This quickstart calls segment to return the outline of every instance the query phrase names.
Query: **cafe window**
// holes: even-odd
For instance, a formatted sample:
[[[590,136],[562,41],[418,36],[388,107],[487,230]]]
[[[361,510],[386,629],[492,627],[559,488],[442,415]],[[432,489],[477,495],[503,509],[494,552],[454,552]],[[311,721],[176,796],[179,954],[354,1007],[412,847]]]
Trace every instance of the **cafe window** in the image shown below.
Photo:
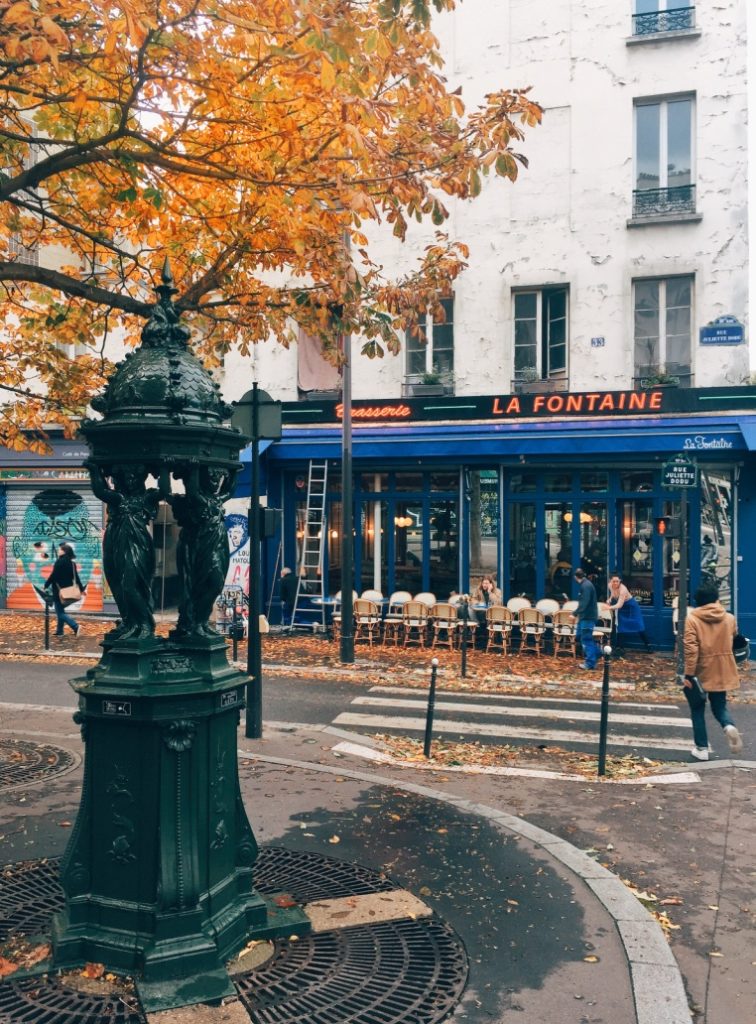
[[[423,570],[423,529],[424,525],[422,504],[414,503],[396,502],[394,517],[388,528],[394,528],[395,557],[394,566],[394,588],[398,590],[406,590],[414,594],[422,590]]]
[[[599,601],[606,600],[607,592],[607,513],[606,504],[602,502],[591,502],[580,505],[580,543],[581,567],[594,584]]]
[[[550,503],[545,505],[545,564],[546,596],[562,601],[571,593],[573,572],[572,557],[573,533],[573,512],[571,503]]]
[[[732,579],[733,493],[731,476],[727,471],[713,467],[701,467],[700,475],[701,503],[699,562],[700,568],[700,582],[713,584],[717,587],[721,603],[728,609],[732,611],[733,583]]]
[[[500,515],[498,473],[496,469],[471,469],[466,472],[466,492],[469,503],[469,544],[470,572],[471,586],[485,574],[498,579],[498,540]]]
[[[633,500],[620,502],[620,517],[619,570],[625,583],[640,604],[648,605],[653,603],[653,534],[654,530],[653,505],[650,500]]]
[[[511,596],[524,595],[532,601],[536,599],[537,580],[536,571],[536,509],[533,503],[512,502],[509,507],[510,567],[509,591]]]

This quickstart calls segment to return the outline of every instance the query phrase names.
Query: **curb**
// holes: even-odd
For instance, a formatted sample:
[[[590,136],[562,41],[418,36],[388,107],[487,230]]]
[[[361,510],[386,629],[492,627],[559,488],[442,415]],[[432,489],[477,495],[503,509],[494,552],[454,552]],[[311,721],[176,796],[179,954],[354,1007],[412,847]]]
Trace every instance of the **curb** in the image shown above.
[[[398,781],[375,773],[357,771],[340,766],[326,766],[304,761],[270,756],[239,749],[238,756],[271,764],[351,778],[360,782],[394,787],[430,799],[439,801],[487,819],[495,826],[533,843],[555,859],[584,882],[614,921],[626,952],[635,1004],[637,1024],[691,1024],[692,1018],[680,971],[660,926],[616,876],[571,844],[549,832],[503,811],[415,783]]]

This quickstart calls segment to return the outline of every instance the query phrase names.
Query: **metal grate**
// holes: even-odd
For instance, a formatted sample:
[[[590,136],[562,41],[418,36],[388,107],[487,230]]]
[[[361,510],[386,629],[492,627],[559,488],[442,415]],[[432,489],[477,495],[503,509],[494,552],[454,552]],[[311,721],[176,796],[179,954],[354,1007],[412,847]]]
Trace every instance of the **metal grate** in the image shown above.
[[[28,785],[66,772],[79,765],[79,758],[73,752],[46,744],[40,744],[23,740],[3,739],[0,742],[0,789],[5,789]]]
[[[633,15],[633,32],[634,36],[652,35],[670,32],[692,30],[695,26],[695,6],[689,6],[659,11],[642,13]]]
[[[639,218],[650,216],[669,216],[692,213],[696,212],[695,185],[687,185],[656,189],[647,189],[633,190],[633,218]]]
[[[302,937],[296,942],[276,939],[274,956],[256,969],[234,979],[241,999],[254,1024],[438,1024],[450,1014],[461,997],[467,978],[467,958],[461,942],[447,925],[434,917],[353,927]],[[66,982],[66,975],[13,981],[11,977],[0,984],[0,1023],[5,1024],[146,1024],[127,982],[102,991],[84,991]],[[266,847],[260,852],[255,873],[255,884],[262,893],[286,891],[299,902],[388,891],[396,887],[387,877],[363,867],[313,853]],[[14,937],[47,935],[53,914],[63,906],[63,895],[58,881],[59,861],[46,860],[8,866],[0,872],[0,943]]]
[[[295,943],[276,943],[275,957],[236,981],[236,987],[253,1024],[290,1024],[295,1021],[310,1024],[400,1024],[435,1024],[445,1019],[459,1002],[467,980],[467,959],[460,941],[448,926],[434,918],[420,921],[408,920],[353,928],[302,937]]]

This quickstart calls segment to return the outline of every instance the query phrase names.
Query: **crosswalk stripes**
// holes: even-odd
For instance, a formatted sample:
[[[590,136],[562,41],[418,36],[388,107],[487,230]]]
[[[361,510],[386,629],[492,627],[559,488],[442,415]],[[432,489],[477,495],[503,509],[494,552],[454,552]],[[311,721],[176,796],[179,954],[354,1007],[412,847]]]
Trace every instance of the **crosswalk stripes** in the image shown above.
[[[599,739],[600,701],[441,691],[435,696],[434,735],[442,738],[493,743],[534,744],[562,746],[568,749],[594,750]],[[691,745],[691,727],[688,715],[674,704],[658,704],[622,701],[610,704],[608,748],[616,753],[636,752],[663,759],[676,759],[689,752]],[[411,735],[424,732],[427,696],[418,692],[416,697],[404,687],[378,687],[370,688],[369,695],[354,698],[348,710],[334,718],[333,725],[367,733],[386,732]]]

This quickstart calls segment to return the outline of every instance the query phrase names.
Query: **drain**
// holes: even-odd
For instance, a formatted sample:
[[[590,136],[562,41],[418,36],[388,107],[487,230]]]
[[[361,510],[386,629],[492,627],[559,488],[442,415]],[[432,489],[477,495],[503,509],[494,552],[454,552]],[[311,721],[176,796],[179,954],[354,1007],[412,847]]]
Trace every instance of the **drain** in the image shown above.
[[[0,789],[8,789],[32,784],[66,772],[77,766],[80,760],[77,755],[70,751],[46,744],[39,744],[22,740],[0,739]]]
[[[447,1018],[460,999],[467,980],[467,958],[461,942],[445,923],[433,917],[357,926],[301,937],[296,942],[276,940],[272,958],[233,979],[252,1024],[341,1024],[437,1024]],[[145,1024],[136,999],[126,984],[115,984],[109,992],[89,991],[60,974],[16,981],[9,978],[0,984],[0,1021],[4,1024]],[[269,847],[260,851],[255,873],[255,884],[262,893],[285,891],[301,902],[387,891],[396,888],[387,877],[363,867],[316,854]],[[63,897],[58,880],[59,862],[51,860],[13,865],[3,869],[0,897],[0,943],[17,937],[49,934],[52,915],[63,906]]]

